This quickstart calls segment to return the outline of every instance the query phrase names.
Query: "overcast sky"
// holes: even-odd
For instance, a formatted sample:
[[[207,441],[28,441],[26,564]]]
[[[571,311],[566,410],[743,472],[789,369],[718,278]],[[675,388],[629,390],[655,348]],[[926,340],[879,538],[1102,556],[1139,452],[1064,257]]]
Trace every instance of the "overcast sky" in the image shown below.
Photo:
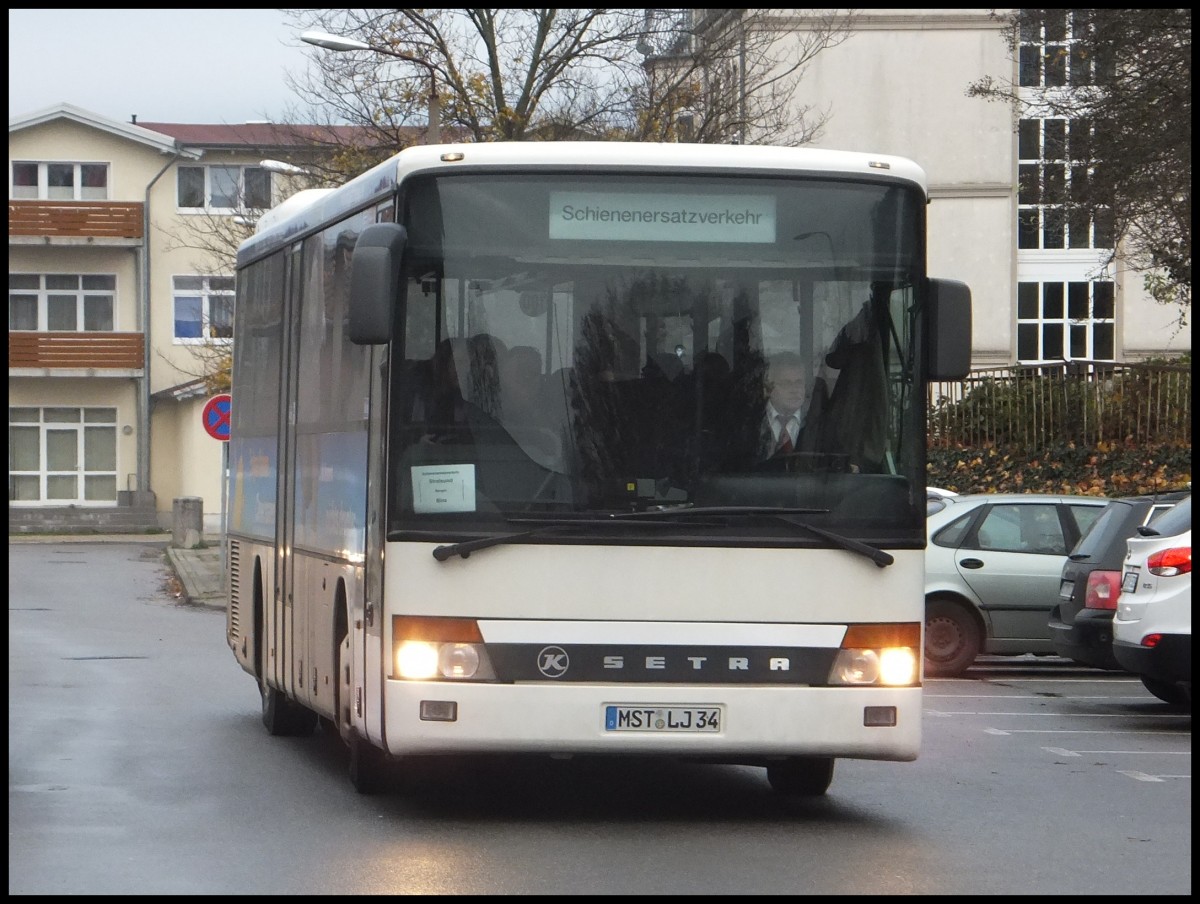
[[[257,119],[278,119],[286,107],[298,101],[284,83],[284,71],[301,72],[306,66],[305,52],[280,11],[260,9],[9,9],[9,118],[66,102],[117,121],[128,122],[135,113],[140,121],[235,124]]]

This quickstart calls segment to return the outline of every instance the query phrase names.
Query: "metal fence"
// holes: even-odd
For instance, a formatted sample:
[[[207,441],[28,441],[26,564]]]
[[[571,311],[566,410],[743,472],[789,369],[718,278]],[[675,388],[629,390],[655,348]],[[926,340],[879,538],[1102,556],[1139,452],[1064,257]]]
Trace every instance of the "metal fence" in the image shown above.
[[[1191,441],[1191,371],[1188,365],[1117,364],[1100,362],[1075,362],[1060,364],[975,370],[964,380],[929,384],[929,447],[1005,445],[1016,448],[1034,449],[1068,441],[1089,445],[1105,442],[1187,442]]]

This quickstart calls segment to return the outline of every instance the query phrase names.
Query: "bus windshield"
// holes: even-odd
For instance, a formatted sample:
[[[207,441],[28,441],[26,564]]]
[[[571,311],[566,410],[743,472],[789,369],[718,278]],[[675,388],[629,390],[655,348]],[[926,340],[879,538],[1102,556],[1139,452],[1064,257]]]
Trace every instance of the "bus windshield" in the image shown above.
[[[805,510],[804,522],[865,541],[918,547],[924,543],[924,432],[916,322],[924,276],[924,198],[918,187],[895,180],[868,181],[826,176],[464,173],[410,179],[401,190],[399,219],[407,231],[402,306],[393,343],[389,393],[388,536],[393,539],[473,536],[561,520],[569,529],[531,533],[549,543],[602,534],[606,543],[636,542],[649,531],[658,544],[828,543],[782,519],[763,516],[770,508]],[[634,519],[635,529],[605,530],[603,516],[689,507],[725,514],[689,519]]]

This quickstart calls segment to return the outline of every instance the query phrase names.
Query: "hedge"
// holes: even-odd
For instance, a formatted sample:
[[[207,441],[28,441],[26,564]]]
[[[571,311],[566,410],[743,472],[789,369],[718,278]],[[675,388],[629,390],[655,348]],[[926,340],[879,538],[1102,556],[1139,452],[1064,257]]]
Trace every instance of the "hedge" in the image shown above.
[[[1029,453],[1016,452],[992,445],[980,447],[930,448],[927,453],[927,476],[929,485],[963,493],[988,493],[1011,492],[1054,493],[1111,497],[1190,489],[1192,460],[1190,443],[1099,443],[1090,447],[1066,441]]]

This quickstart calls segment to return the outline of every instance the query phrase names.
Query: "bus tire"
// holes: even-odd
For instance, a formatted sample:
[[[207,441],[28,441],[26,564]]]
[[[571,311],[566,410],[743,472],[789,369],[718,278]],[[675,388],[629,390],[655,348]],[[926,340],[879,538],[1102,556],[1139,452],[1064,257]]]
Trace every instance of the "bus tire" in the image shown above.
[[[973,664],[982,647],[982,632],[974,615],[962,603],[944,598],[934,598],[926,600],[924,654],[926,676],[957,677]]]
[[[825,795],[832,781],[835,759],[831,757],[808,756],[789,758],[785,760],[767,763],[767,778],[773,790],[778,794],[801,797],[815,797]]]
[[[262,700],[262,720],[269,733],[274,736],[304,736],[312,734],[317,724],[317,714],[311,710],[287,699],[285,693],[267,685],[264,680],[260,685],[260,692]]]
[[[383,751],[376,747],[353,731],[348,739],[349,753],[349,776],[352,784],[357,792],[364,795],[375,794],[384,789],[387,772],[387,759]]]

